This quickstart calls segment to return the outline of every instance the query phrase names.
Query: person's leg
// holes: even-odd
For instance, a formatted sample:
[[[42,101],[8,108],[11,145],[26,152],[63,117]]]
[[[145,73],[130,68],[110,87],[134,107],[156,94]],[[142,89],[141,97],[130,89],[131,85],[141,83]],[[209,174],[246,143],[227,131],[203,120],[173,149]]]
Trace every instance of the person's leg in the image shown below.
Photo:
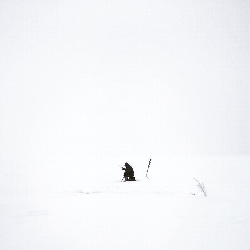
[[[127,173],[125,171],[124,173],[124,177],[125,181],[128,181],[129,179],[129,177]]]

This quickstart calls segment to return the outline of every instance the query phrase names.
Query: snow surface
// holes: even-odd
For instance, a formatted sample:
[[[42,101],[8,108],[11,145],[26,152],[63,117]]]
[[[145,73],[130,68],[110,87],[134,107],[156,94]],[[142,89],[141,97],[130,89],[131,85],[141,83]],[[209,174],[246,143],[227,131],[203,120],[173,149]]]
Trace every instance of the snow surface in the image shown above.
[[[27,250],[98,249],[216,249],[224,250],[233,249],[249,249],[250,243],[249,235],[250,231],[250,186],[249,182],[250,170],[249,166],[250,162],[250,157],[188,157],[181,159],[152,159],[152,163],[149,173],[150,181],[145,176],[147,165],[139,165],[139,160],[134,162],[136,182],[120,182],[123,173],[118,166],[123,162],[113,162],[106,159],[99,159],[100,166],[95,169],[82,174],[80,169],[64,174],[59,172],[49,177],[48,173],[31,175],[31,171],[19,173],[9,171],[1,172],[0,190],[1,194],[0,207],[0,249],[9,250]],[[208,193],[206,198],[197,188],[193,177],[204,183]],[[159,168],[160,164],[166,168]]]
[[[30,1],[0,0],[0,218],[0,250],[117,250],[121,249],[150,250],[180,250],[250,250],[250,188],[249,184],[250,168],[250,158],[242,155],[250,155],[250,56],[250,1],[229,0],[159,0],[112,0],[98,1],[90,0]],[[134,168],[137,182],[121,183],[122,173],[120,168],[127,160]],[[194,178],[204,184],[208,195],[204,196],[197,188]],[[149,181],[145,176],[149,159],[153,158],[149,172]]]

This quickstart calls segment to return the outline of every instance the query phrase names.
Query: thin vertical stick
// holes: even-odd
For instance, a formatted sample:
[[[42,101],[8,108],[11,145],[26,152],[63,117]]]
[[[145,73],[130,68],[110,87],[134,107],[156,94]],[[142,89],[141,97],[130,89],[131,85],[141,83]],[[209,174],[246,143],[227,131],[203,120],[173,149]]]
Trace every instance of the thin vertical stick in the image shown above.
[[[148,175],[148,171],[151,163],[151,158],[149,161],[148,168],[146,172],[146,177],[149,179],[147,175]]]

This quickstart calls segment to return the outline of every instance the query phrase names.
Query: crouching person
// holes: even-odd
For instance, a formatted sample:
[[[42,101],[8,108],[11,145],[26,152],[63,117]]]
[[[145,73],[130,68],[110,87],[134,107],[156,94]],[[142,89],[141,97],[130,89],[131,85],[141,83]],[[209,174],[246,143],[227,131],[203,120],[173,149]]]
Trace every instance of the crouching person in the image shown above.
[[[134,175],[134,171],[132,167],[133,166],[130,166],[126,161],[125,165],[126,166],[121,169],[124,170],[125,170],[124,175],[124,180],[127,181],[136,181]]]

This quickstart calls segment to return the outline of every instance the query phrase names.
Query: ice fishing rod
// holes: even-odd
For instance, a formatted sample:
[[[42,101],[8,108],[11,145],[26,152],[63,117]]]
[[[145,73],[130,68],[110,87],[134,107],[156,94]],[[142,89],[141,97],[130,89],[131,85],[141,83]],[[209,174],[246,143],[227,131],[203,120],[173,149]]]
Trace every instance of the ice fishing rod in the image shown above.
[[[146,173],[146,177],[149,179],[147,175],[148,175],[148,171],[151,163],[151,158],[149,161],[148,167]]]
[[[121,181],[121,182],[125,182],[125,178],[124,175]],[[119,165],[119,167],[123,170],[124,170],[123,166]]]

